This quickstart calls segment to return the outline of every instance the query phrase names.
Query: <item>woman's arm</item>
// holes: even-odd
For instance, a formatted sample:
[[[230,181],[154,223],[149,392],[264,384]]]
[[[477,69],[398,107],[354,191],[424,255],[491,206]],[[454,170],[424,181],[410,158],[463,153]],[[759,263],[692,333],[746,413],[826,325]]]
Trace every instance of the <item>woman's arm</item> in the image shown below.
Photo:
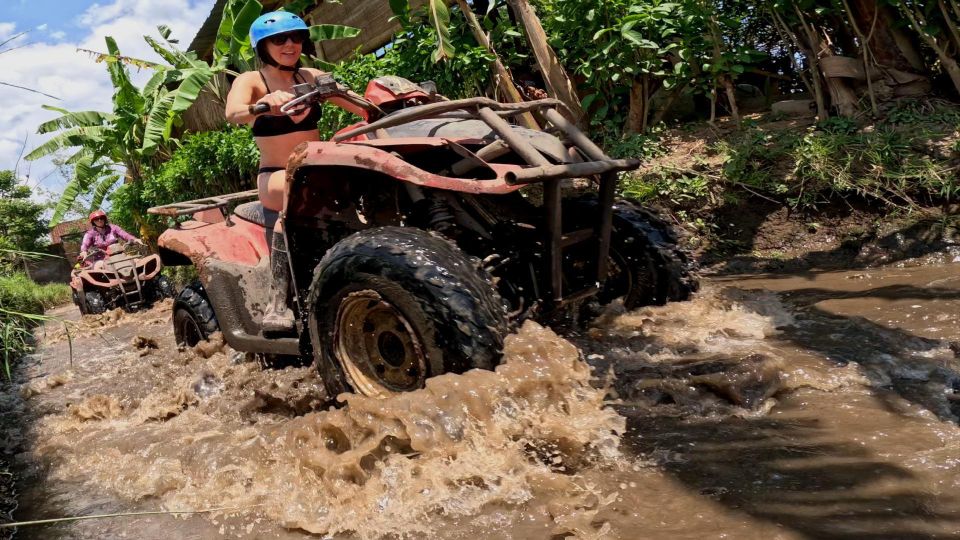
[[[295,97],[292,93],[281,91],[275,91],[260,98],[255,99],[258,76],[257,72],[246,72],[237,77],[234,81],[226,101],[225,115],[228,122],[235,124],[249,124],[258,116],[251,112],[252,106],[261,103],[265,103],[271,106],[269,114],[281,116],[280,107]]]
[[[80,258],[85,258],[86,255],[93,241],[93,233],[92,229],[87,231],[86,231],[83,237],[79,254]]]
[[[119,226],[111,223],[112,232],[118,237],[128,242],[134,242],[141,243],[139,239],[128,233]]]
[[[249,106],[254,100],[254,84],[253,77],[255,76],[253,72],[247,72],[238,76],[234,81],[229,92],[226,100],[225,115],[228,122],[239,125],[249,123],[256,117],[249,112]]]

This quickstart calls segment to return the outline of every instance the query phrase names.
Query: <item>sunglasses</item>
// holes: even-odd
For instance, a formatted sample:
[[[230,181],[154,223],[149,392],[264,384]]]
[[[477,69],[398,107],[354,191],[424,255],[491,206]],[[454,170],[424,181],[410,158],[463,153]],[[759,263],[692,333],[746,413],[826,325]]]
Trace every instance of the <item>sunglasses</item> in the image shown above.
[[[296,44],[301,44],[305,41],[306,35],[302,32],[294,32],[292,33],[287,33],[270,36],[268,39],[270,43],[280,46],[284,45],[289,40]]]

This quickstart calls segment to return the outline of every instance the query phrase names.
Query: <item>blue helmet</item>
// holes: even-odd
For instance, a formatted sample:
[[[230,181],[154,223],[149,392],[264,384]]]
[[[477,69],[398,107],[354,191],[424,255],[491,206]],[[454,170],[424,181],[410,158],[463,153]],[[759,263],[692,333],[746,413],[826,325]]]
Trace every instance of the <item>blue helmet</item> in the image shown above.
[[[308,27],[304,21],[298,16],[292,13],[283,11],[274,11],[262,15],[253,22],[250,28],[250,36],[251,46],[255,48],[262,39],[279,34],[294,31],[309,31]]]

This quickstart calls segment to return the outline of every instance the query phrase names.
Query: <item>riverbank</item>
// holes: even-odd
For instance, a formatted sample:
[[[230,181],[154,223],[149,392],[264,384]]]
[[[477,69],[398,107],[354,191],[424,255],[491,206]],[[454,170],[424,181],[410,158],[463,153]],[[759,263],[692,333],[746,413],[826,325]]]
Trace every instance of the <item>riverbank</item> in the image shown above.
[[[907,100],[887,105],[878,120],[833,118],[817,125],[812,118],[793,118],[770,113],[748,115],[739,129],[726,118],[714,124],[686,124],[658,132],[654,137],[623,141],[613,151],[623,155],[641,155],[646,159],[639,172],[624,181],[624,194],[658,207],[686,232],[686,244],[711,272],[731,273],[781,271],[792,272],[815,268],[850,268],[880,265],[956,248],[960,240],[960,106],[940,100]]]

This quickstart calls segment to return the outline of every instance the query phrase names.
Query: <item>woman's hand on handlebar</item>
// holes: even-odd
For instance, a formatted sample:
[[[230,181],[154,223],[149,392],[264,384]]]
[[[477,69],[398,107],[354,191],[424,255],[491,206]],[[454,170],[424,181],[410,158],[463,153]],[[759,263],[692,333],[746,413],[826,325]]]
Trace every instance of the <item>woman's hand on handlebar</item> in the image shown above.
[[[255,111],[259,105],[263,104],[270,106],[269,114],[278,116],[287,114],[280,111],[280,107],[282,106],[296,97],[294,94],[287,92],[278,90],[264,96],[251,107],[251,111]]]

